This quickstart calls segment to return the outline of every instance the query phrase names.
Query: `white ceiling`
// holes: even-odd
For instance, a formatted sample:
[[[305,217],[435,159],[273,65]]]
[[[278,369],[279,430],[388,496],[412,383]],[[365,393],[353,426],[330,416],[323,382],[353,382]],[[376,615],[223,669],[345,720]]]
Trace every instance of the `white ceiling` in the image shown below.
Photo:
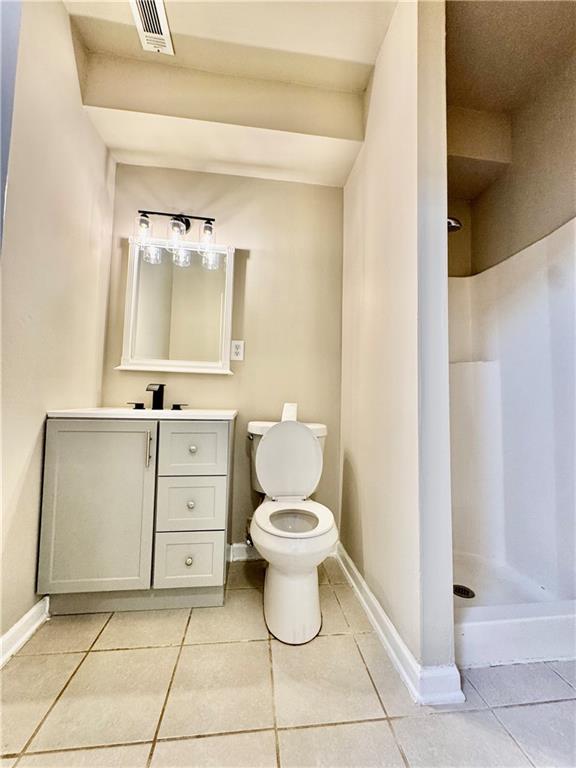
[[[340,187],[344,184],[363,142],[258,128],[88,106],[86,110],[96,129],[118,162],[122,163],[237,175]]]
[[[305,54],[373,65],[397,2],[382,0],[378,2],[335,2],[331,0],[312,2],[264,0],[260,2],[192,2],[185,0],[166,0],[166,10],[172,34],[192,36],[216,41],[300,54]],[[70,15],[132,25],[133,20],[128,0],[114,2],[87,2],[83,0],[64,0]]]

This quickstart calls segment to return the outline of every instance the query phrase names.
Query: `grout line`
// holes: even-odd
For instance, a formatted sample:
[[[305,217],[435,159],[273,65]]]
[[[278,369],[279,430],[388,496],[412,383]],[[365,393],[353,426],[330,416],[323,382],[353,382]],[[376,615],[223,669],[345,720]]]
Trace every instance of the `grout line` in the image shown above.
[[[550,665],[554,664],[561,663],[560,661],[553,661],[549,662],[545,662],[547,667],[552,671],[573,689],[576,689],[576,685],[574,685],[567,679],[557,670]]]
[[[363,664],[377,697],[386,718],[388,718],[388,714],[382,698],[378,689],[365,659],[363,655],[355,635],[352,635],[354,642],[355,646],[357,649]]]
[[[276,758],[277,768],[280,768],[281,764],[280,757],[280,749],[277,718],[275,694],[275,684],[273,664],[272,645],[271,635],[268,639],[268,650],[270,669],[271,690],[272,696],[272,707]]]
[[[406,768],[410,768],[410,766],[407,757],[403,748],[394,729],[392,721],[388,718],[388,726],[392,735],[395,744],[400,754],[402,760]]]
[[[15,764],[15,767],[20,761],[21,757],[25,754],[27,749],[55,707],[89,655],[90,651],[110,622],[114,613],[110,614],[97,634],[82,658],[48,709],[31,735],[25,743]]]
[[[151,744],[150,740],[139,740],[141,741],[121,742],[117,742],[104,744],[73,747],[64,747],[52,749],[38,750],[29,751],[24,754],[16,754],[1,755],[1,758],[19,757],[17,759],[38,755],[50,755],[64,753],[73,753],[83,751],[93,751],[102,750],[110,748],[127,747]]]
[[[162,706],[160,714],[153,738],[145,768],[149,768],[151,764],[158,739],[159,733],[174,680],[181,655],[184,647],[184,643],[192,615],[193,609],[190,609],[189,613],[183,632],[179,648],[164,700]]]
[[[377,722],[381,722],[383,723],[387,721],[387,717],[374,717],[372,718],[367,718],[351,720],[347,720],[328,722],[320,722],[308,724],[278,726],[279,731],[305,730],[309,729],[333,727],[345,725],[364,724]]]
[[[274,730],[271,726],[248,729],[242,729],[234,731],[219,731],[181,736],[160,737],[157,739],[157,743],[165,743],[207,739],[215,737],[240,735],[247,734],[270,732]]]
[[[495,711],[491,709],[491,713],[496,721],[503,729],[512,741],[517,746],[520,751],[526,758],[531,766],[535,767],[535,763],[533,762],[528,754],[502,721],[500,719]]]
[[[336,591],[330,582],[330,587],[343,616],[346,624],[352,632],[354,631],[351,625],[345,612],[342,604]]]

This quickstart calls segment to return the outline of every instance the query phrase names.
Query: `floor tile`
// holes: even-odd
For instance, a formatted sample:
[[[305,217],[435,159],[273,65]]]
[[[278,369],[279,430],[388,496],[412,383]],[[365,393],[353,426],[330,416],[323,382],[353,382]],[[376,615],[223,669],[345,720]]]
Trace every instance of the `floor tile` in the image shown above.
[[[239,561],[230,563],[229,566],[226,587],[229,589],[241,589],[252,588],[261,589],[264,584],[264,580],[266,565],[265,560],[249,560],[247,561]]]
[[[467,700],[461,704],[446,705],[434,707],[420,705],[414,702],[376,634],[363,634],[357,636],[356,640],[374,683],[382,700],[387,716],[394,717],[412,715],[427,715],[435,712],[452,711],[462,711],[487,708],[486,704],[472,686],[464,679],[463,684],[463,691]]]
[[[411,768],[515,768],[530,766],[529,762],[492,713],[488,712],[468,712],[432,715],[428,717],[406,717],[391,722]]]
[[[220,733],[273,727],[272,691],[268,642],[254,642],[208,645],[187,646],[183,648],[167,704],[160,731],[160,737],[190,736],[201,734]]]
[[[337,559],[333,557],[329,557],[322,563],[327,574],[330,584],[348,584],[346,577]]]
[[[472,683],[490,707],[565,699],[576,697],[576,691],[566,682],[562,679],[545,663],[532,663],[490,667],[466,670],[465,675]]]
[[[231,642],[249,640],[268,639],[268,632],[265,624],[263,612],[263,594],[257,590],[234,590],[226,590],[224,606],[218,607],[193,609],[184,644]]]
[[[349,633],[351,630],[334,593],[333,588],[329,585],[319,585],[320,600],[320,604],[322,616],[322,626],[320,634],[323,635]]]
[[[82,659],[84,654],[67,654],[27,657],[13,657],[1,672],[2,690],[2,740],[1,753],[6,754],[20,752]]]
[[[371,632],[373,628],[368,619],[360,603],[351,587],[346,585],[336,585],[334,589],[348,623],[354,632]]]
[[[151,768],[210,768],[276,768],[276,755],[275,738],[273,730],[260,732],[224,735],[174,741],[158,742],[153,757]]]
[[[146,768],[147,759],[150,751],[151,744],[140,744],[121,747],[110,747],[86,750],[77,750],[66,752],[55,752],[47,754],[25,755],[17,765],[22,768]]]
[[[80,669],[44,723],[31,745],[30,751],[83,747],[152,739],[158,721],[178,652],[178,648],[143,649],[90,653]]]
[[[537,768],[570,768],[576,764],[576,701],[563,701],[558,702],[497,709],[496,716],[525,752]]]
[[[104,626],[111,614],[84,614],[69,616],[56,616],[47,621],[20,650],[18,655],[71,652],[88,650]]]
[[[561,661],[548,663],[550,667],[557,672],[560,676],[574,687],[576,687],[576,660],[569,660],[567,661]]]
[[[279,732],[281,768],[404,768],[404,764],[388,723],[384,721],[368,723],[358,723],[291,730],[284,730]]]
[[[180,645],[190,612],[189,609],[171,610],[129,611],[115,613],[95,644],[93,650],[116,649],[123,649],[143,647]]]
[[[348,721],[383,717],[383,711],[352,636],[340,635],[318,637],[309,644],[298,646],[288,646],[273,640],[272,646],[277,722],[282,726],[306,725]]]
[[[0,758],[0,768],[13,768],[14,765],[15,767],[16,759],[18,758]]]

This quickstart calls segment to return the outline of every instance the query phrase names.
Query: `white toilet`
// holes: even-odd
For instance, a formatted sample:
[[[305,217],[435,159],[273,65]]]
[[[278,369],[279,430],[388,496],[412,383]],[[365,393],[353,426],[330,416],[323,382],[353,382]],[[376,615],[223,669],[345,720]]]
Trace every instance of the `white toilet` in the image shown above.
[[[309,498],[316,488],[321,477],[323,461],[322,437],[327,433],[324,425],[308,425],[295,421],[284,421],[276,423],[250,422],[247,429],[253,440],[253,486],[267,496],[253,515],[250,532],[255,547],[269,564],[266,573],[264,592],[264,614],[269,631],[278,639],[289,644],[303,644],[314,638],[321,628],[317,567],[332,551],[338,539],[338,533],[332,513],[328,508]],[[323,433],[318,437],[313,430]]]

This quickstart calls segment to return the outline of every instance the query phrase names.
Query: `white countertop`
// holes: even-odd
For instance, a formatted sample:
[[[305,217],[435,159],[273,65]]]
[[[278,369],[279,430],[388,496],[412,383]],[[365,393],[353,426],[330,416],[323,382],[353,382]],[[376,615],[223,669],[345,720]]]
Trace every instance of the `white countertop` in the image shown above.
[[[50,411],[46,414],[50,418],[121,419],[154,420],[196,420],[219,421],[233,421],[239,413],[235,410],[227,410],[185,409],[178,411],[166,409],[161,410],[124,408],[102,407],[100,408],[91,408],[71,409]]]

